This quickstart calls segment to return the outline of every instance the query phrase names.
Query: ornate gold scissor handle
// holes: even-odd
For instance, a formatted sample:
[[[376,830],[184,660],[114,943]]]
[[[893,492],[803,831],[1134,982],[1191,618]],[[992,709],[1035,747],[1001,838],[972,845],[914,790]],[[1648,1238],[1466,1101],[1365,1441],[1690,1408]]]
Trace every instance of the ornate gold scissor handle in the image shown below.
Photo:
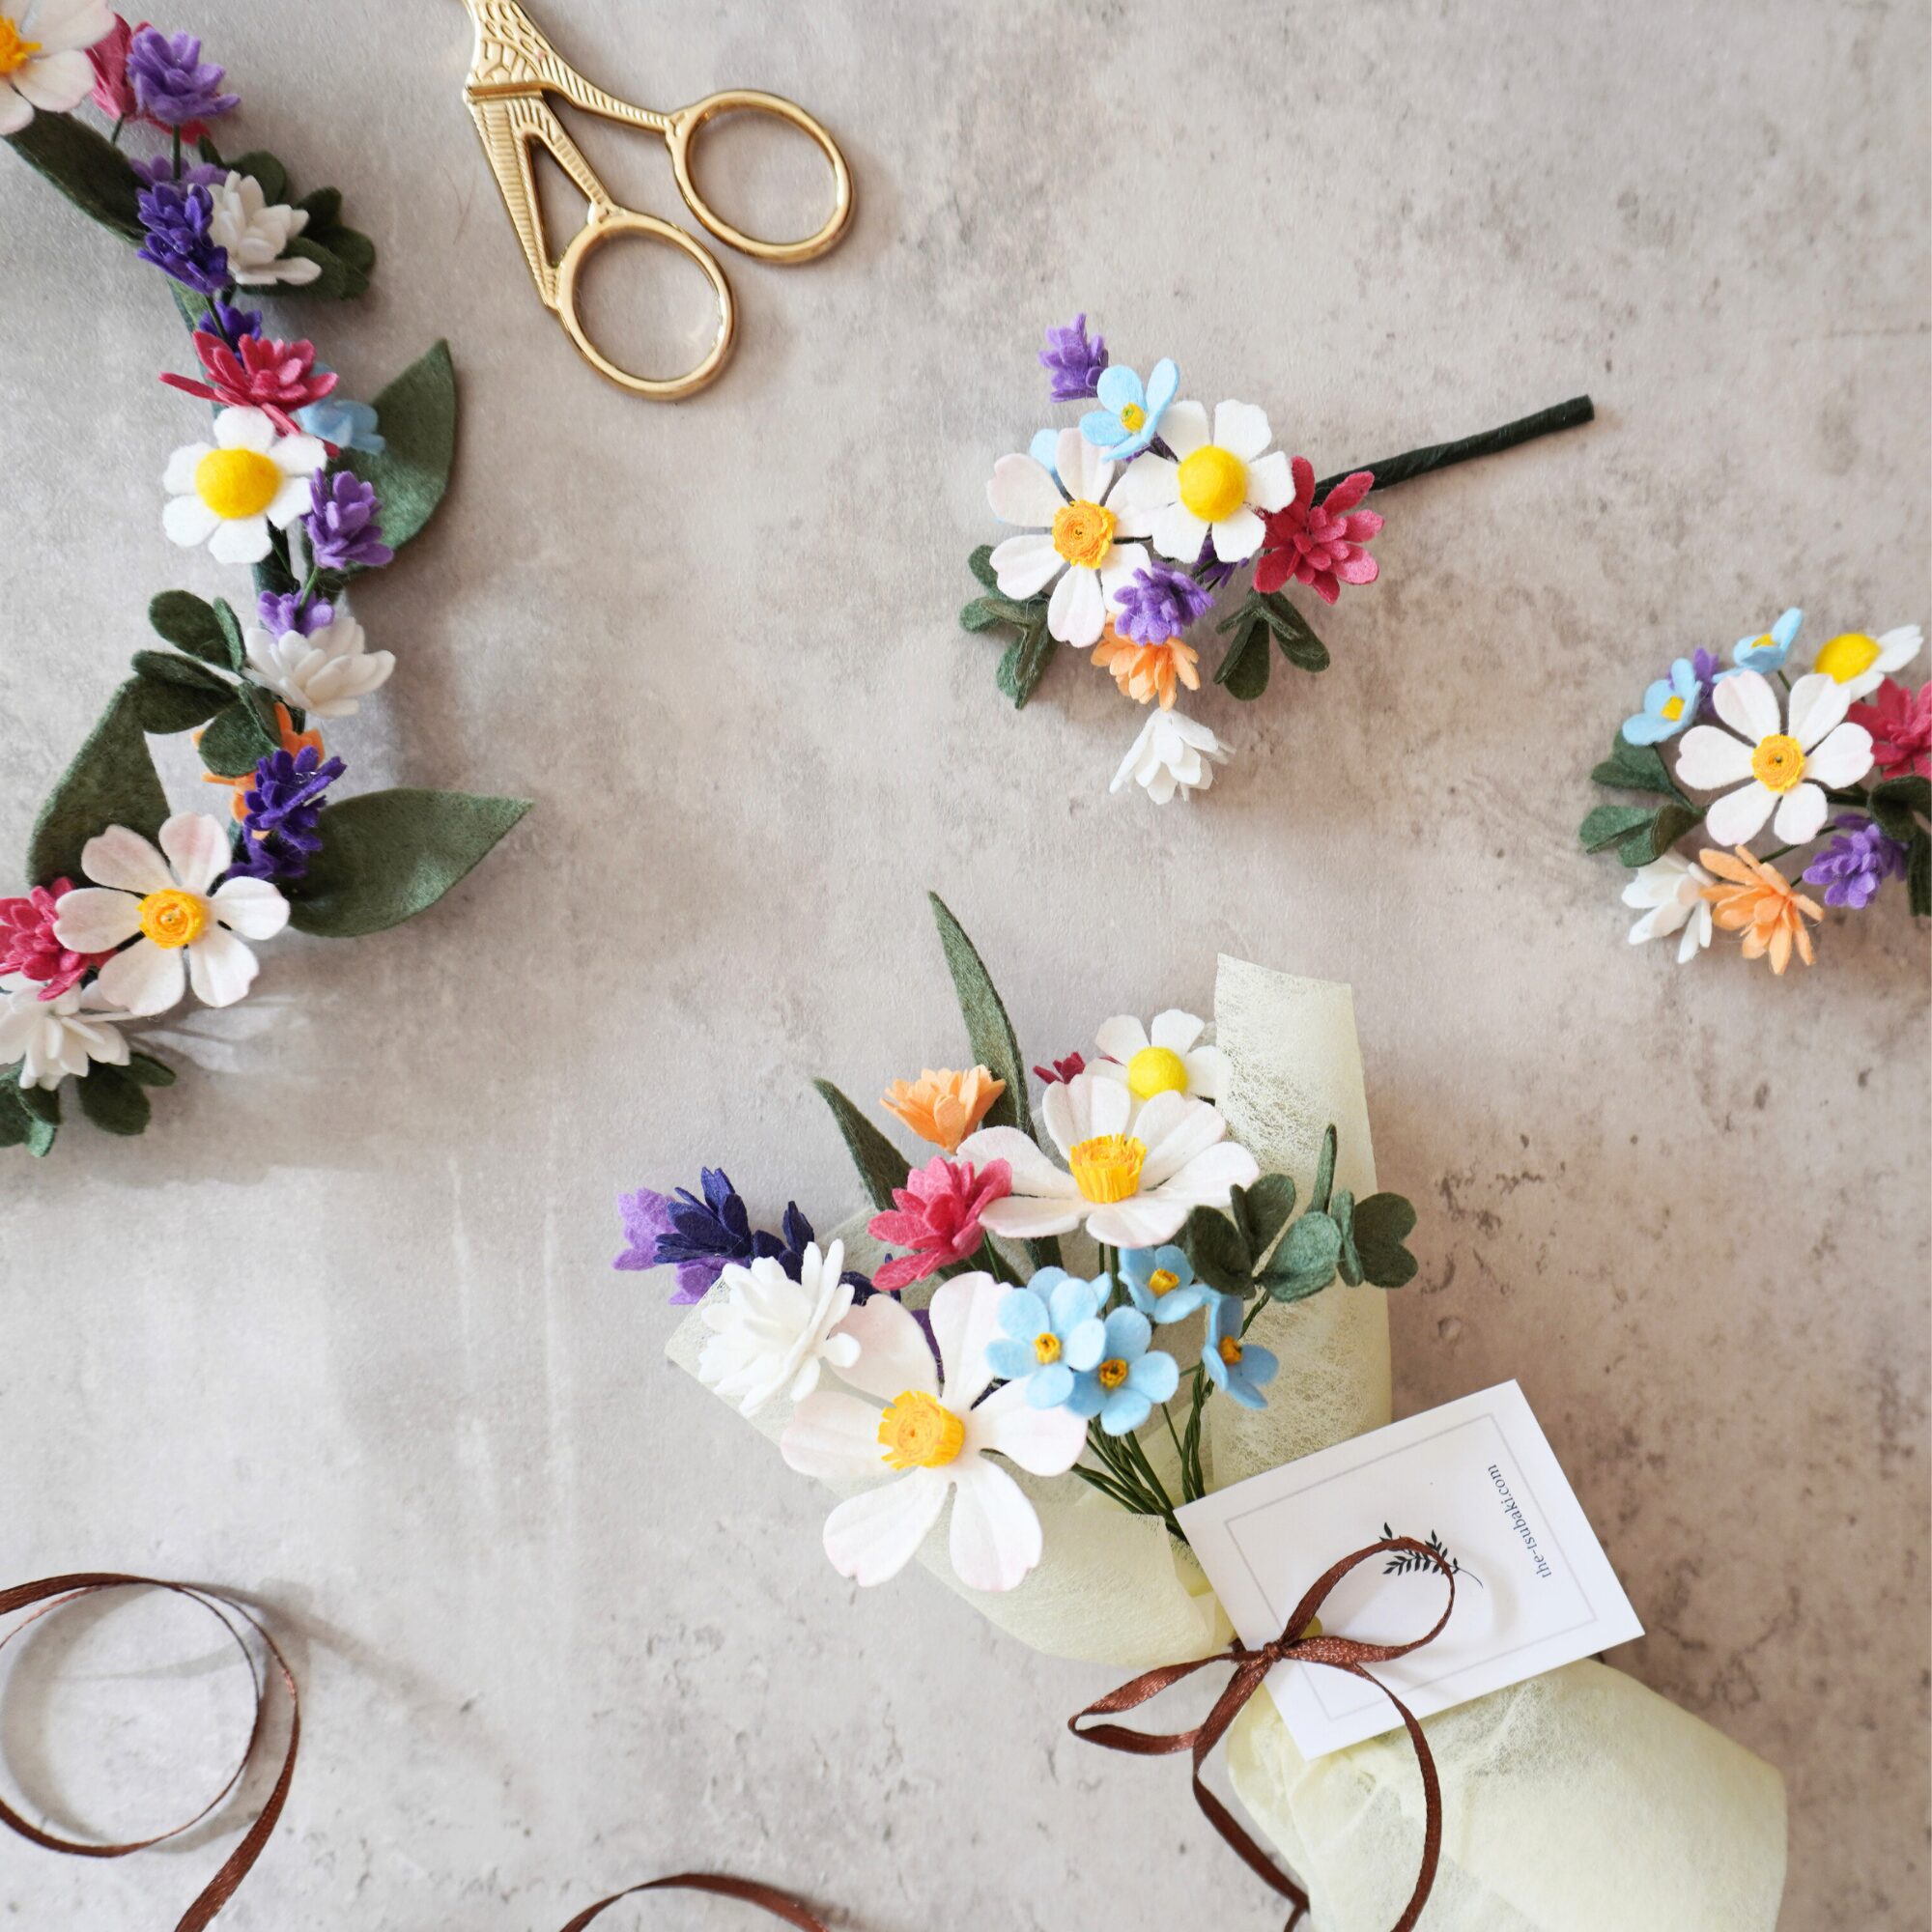
[[[596,88],[560,58],[515,0],[464,0],[476,27],[476,46],[464,93],[540,296],[588,362],[613,384],[643,397],[671,401],[703,387],[717,376],[731,352],[736,330],[735,301],[717,258],[696,239],[668,221],[623,207],[611,196],[544,97],[554,92],[590,113],[660,134],[667,143],[680,194],[693,214],[717,239],[753,258],[782,265],[810,260],[835,245],[850,220],[853,200],[849,169],[828,130],[807,111],[781,97],[754,90],[722,91],[669,114],[639,108]],[[621,368],[593,344],[578,313],[578,286],[583,265],[598,248],[628,234],[676,247],[707,276],[719,307],[719,326],[713,344],[696,366],[676,378],[651,380]],[[833,170],[834,209],[821,228],[799,241],[774,242],[747,235],[711,209],[696,186],[690,162],[694,137],[713,118],[735,110],[765,113],[800,128],[815,142]],[[534,145],[546,149],[587,200],[586,222],[554,264],[544,231],[530,151]]]

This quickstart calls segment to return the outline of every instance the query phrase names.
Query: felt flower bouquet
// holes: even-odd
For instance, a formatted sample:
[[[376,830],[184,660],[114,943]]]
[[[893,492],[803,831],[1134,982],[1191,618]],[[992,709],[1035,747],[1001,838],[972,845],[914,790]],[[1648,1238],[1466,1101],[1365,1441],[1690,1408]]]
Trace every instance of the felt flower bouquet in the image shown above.
[[[225,163],[206,130],[239,104],[192,37],[131,28],[96,0],[39,0],[16,19],[0,6],[0,128],[15,151],[158,272],[189,328],[194,372],[161,371],[160,381],[211,407],[213,418],[160,463],[159,523],[174,543],[254,574],[248,614],[180,589],[156,595],[147,615],[166,649],[144,649],[39,813],[26,851],[24,893],[0,902],[0,1144],[45,1154],[55,1142],[66,1082],[88,1119],[110,1133],[139,1134],[151,1121],[149,1090],[171,1084],[176,1072],[136,1031],[191,999],[214,1008],[242,1001],[258,976],[256,948],[288,928],[344,938],[378,931],[422,911],[467,872],[527,809],[523,801],[404,788],[341,797],[346,762],[323,742],[391,676],[394,655],[370,646],[348,593],[420,530],[444,494],[453,449],[456,391],[447,350],[440,342],[369,404],[347,400],[309,339],[274,333],[256,299],[355,297],[368,287],[374,245],[343,222],[333,187],[292,200],[287,169],[262,150]],[[147,740],[191,732],[213,808],[172,806]],[[118,143],[135,126],[162,135],[159,153],[131,161]],[[87,99],[113,124],[110,140],[68,113]]]
[[[1093,401],[1076,422],[1038,430],[1026,452],[999,458],[985,494],[993,515],[1016,533],[974,552],[968,564],[983,588],[960,615],[966,631],[1013,634],[997,672],[1000,686],[1018,707],[1027,704],[1062,643],[1090,656],[1148,716],[1110,786],[1137,783],[1157,804],[1207,789],[1232,752],[1211,727],[1177,709],[1179,690],[1201,691],[1199,628],[1223,605],[1214,632],[1228,639],[1212,677],[1234,699],[1253,701],[1267,689],[1274,646],[1294,668],[1321,672],[1330,654],[1286,588],[1293,582],[1332,606],[1345,586],[1370,586],[1380,572],[1369,546],[1384,527],[1380,511],[1362,507],[1369,492],[1591,419],[1587,396],[1495,430],[1319,480],[1312,461],[1278,446],[1268,412],[1253,402],[1225,398],[1212,407],[1180,396],[1178,363],[1163,356],[1145,375],[1114,361],[1082,314],[1068,327],[1050,328],[1040,355],[1054,405]],[[1245,570],[1249,586],[1236,603],[1232,586]]]
[[[1631,943],[1674,938],[1680,965],[1711,946],[1715,929],[1741,934],[1741,952],[1783,975],[1794,953],[1808,967],[1815,957],[1811,929],[1829,906],[1863,913],[1889,881],[1902,880],[1913,915],[1932,913],[1932,683],[1914,693],[1893,676],[1918,660],[1924,639],[1918,626],[1835,635],[1818,649],[1809,671],[1798,674],[1790,663],[1804,618],[1794,607],[1766,630],[1738,639],[1728,661],[1701,646],[1651,684],[1591,778],[1605,788],[1648,794],[1662,803],[1598,806],[1582,821],[1579,837],[1586,851],[1613,850],[1634,874],[1621,896],[1641,914],[1629,932]]]

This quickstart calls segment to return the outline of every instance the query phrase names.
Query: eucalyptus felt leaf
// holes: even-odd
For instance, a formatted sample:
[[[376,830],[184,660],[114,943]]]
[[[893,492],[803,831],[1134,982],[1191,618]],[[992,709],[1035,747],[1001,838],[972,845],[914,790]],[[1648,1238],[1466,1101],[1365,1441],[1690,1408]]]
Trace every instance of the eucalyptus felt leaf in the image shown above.
[[[95,1064],[76,1084],[81,1110],[91,1122],[108,1133],[132,1137],[146,1131],[153,1110],[141,1076],[130,1067]]]
[[[528,800],[413,788],[364,793],[325,809],[319,823],[322,848],[312,859],[305,876],[290,888],[291,923],[300,930],[323,936],[353,937],[387,929],[420,913],[438,901],[482,859],[529,809]]]
[[[1337,1127],[1331,1122],[1325,1129],[1319,1152],[1317,1171],[1310,1194],[1310,1208],[1318,1212],[1328,1209],[1337,1159],[1339,1140]]]
[[[1364,1268],[1353,1236],[1354,1200],[1350,1190],[1337,1188],[1331,1195],[1330,1213],[1339,1230],[1340,1243],[1337,1259],[1337,1267],[1343,1281],[1350,1286],[1360,1286],[1364,1278]]]
[[[386,447],[381,454],[355,450],[346,453],[343,463],[376,490],[382,506],[383,541],[398,552],[424,528],[447,490],[455,447],[456,391],[454,372],[446,341],[440,340],[377,395],[373,404]]]
[[[836,1085],[822,1078],[812,1082],[831,1111],[874,1208],[884,1212],[894,1208],[893,1189],[905,1187],[910,1169],[908,1161]]]
[[[1235,1218],[1241,1230],[1252,1262],[1258,1262],[1266,1256],[1293,1213],[1297,1191],[1292,1177],[1285,1174],[1264,1174],[1248,1189],[1236,1187],[1231,1192]]]
[[[1386,1289],[1400,1288],[1418,1273],[1418,1264],[1405,1244],[1416,1222],[1416,1212],[1411,1203],[1398,1193],[1382,1192],[1366,1197],[1355,1206],[1351,1232],[1366,1282]]]
[[[1189,1213],[1181,1240],[1200,1279],[1222,1293],[1245,1297],[1253,1293],[1252,1256],[1236,1222],[1228,1216],[1206,1207],[1195,1207]]]
[[[1323,1292],[1335,1278],[1342,1246],[1342,1232],[1336,1221],[1325,1211],[1310,1209],[1294,1222],[1260,1278],[1262,1287],[1278,1302],[1294,1302]]]
[[[168,814],[167,801],[148,749],[142,719],[143,701],[142,680],[131,678],[119,687],[99,721],[43,805],[32,832],[25,870],[31,884],[45,885],[62,875],[78,881],[82,877],[81,852],[88,840],[117,824],[153,838]]]

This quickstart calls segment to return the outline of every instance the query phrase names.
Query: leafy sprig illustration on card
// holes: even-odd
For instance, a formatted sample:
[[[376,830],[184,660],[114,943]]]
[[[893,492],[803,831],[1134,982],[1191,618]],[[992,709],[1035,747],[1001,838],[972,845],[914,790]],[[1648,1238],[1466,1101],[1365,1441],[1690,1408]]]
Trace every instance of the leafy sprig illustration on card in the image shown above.
[[[1383,1567],[1383,1575],[1438,1574],[1437,1567],[1422,1554],[1411,1551],[1391,1552]],[[1480,1588],[1487,1588],[1480,1576],[1462,1565],[1459,1559],[1452,1555],[1438,1534],[1432,1529],[1425,1540],[1427,1545],[1457,1578],[1465,1578]],[[1385,1520],[1381,1532],[1384,1539],[1393,1539],[1397,1533]]]

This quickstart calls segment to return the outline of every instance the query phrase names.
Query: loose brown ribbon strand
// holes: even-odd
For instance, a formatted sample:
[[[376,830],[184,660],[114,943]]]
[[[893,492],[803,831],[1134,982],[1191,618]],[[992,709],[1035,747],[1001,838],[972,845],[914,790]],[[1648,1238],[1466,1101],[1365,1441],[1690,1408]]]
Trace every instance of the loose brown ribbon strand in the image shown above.
[[[724,1875],[687,1873],[657,1879],[629,1889],[590,1907],[569,1921],[561,1932],[582,1932],[611,1907],[639,1893],[663,1889],[679,1889],[707,1892],[750,1904],[805,1932],[829,1932],[829,1928],[799,1901],[764,1885]]]
[[[1347,1671],[1382,1690],[1400,1716],[1416,1753],[1425,1798],[1425,1833],[1417,1886],[1391,1932],[1412,1932],[1434,1887],[1441,1848],[1442,1809],[1439,1780],[1425,1735],[1413,1714],[1363,1666],[1403,1657],[1433,1641],[1446,1626],[1454,1605],[1455,1576],[1439,1552],[1408,1537],[1382,1539],[1336,1562],[1312,1585],[1288,1617],[1282,1635],[1254,1650],[1237,1642],[1224,1652],[1187,1662],[1156,1667],[1105,1695],[1069,1719],[1068,1728],[1084,1741],[1139,1756],[1192,1752],[1192,1787],[1198,1806],[1227,1844],[1292,1908],[1285,1932],[1292,1932],[1311,1906],[1308,1893],[1270,1858],[1202,1779],[1205,1762],[1276,1663],[1304,1662]],[[1380,1553],[1404,1550],[1429,1562],[1448,1582],[1449,1599],[1437,1622],[1422,1636],[1402,1645],[1374,1644],[1324,1634],[1305,1634],[1331,1590],[1353,1569]],[[1235,1671],[1204,1723],[1180,1733],[1153,1734],[1108,1722],[1083,1723],[1134,1710],[1200,1669],[1232,1663]]]

